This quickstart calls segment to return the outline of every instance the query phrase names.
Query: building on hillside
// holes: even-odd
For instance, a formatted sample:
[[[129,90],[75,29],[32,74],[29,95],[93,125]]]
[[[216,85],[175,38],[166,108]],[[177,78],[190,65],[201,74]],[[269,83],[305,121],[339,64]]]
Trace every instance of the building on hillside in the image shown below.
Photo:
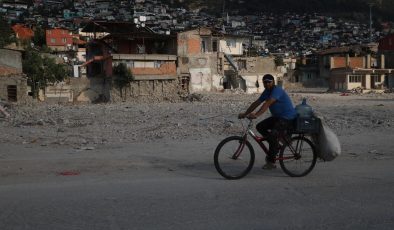
[[[261,93],[264,89],[262,80],[262,76],[269,73],[269,74],[273,75],[277,84],[282,85],[283,83],[283,73],[277,70],[274,59],[273,57],[264,57],[249,54],[246,48],[247,43],[252,44],[250,36],[219,33],[218,35],[219,45],[218,56],[223,64],[223,82],[224,89],[239,88],[248,93]]]
[[[91,21],[81,32],[92,33],[109,34],[99,39],[93,39],[87,45],[87,60],[84,64],[87,68],[87,75],[91,80],[104,79],[111,83],[116,77],[113,72],[113,68],[122,63],[126,65],[133,77],[133,80],[127,92],[127,96],[135,97],[144,96],[152,96],[161,98],[172,97],[177,95],[178,82],[176,68],[176,37],[172,35],[162,35],[156,34],[147,27],[138,27],[136,24],[127,22],[109,22]]]
[[[177,38],[177,43],[178,47],[177,51],[178,59],[178,75],[181,80],[182,89],[186,92],[213,91],[223,89],[223,58],[218,57],[219,45],[219,37],[211,29],[202,27],[200,28],[178,33]]]
[[[379,41],[378,50],[378,54],[384,56],[384,62],[383,64],[385,68],[394,69],[394,34],[390,34]],[[386,77],[386,82],[387,88],[391,88],[390,89],[394,88],[394,78],[390,76]],[[382,63],[381,62],[378,64],[382,66]]]
[[[267,73],[271,73],[275,76],[280,76],[275,69],[273,58],[254,57],[246,56],[243,47],[243,42],[249,37],[224,34],[213,29],[204,27],[198,28],[178,33],[178,74],[181,79],[183,89],[190,92],[211,91],[221,91],[225,89],[231,89],[240,88],[249,93],[259,92],[263,90],[263,85],[261,81],[261,76]]]
[[[319,70],[318,57],[315,55],[310,55],[300,58],[299,62],[296,67],[295,70],[294,74],[290,77],[289,82],[297,84],[302,87],[309,88],[307,87],[327,86],[327,84],[321,81],[318,80],[322,79],[319,76]]]
[[[331,65],[329,85],[330,90],[339,91],[355,90],[356,89],[363,92],[376,91],[382,91],[388,88],[394,87],[389,82],[393,82],[394,74],[394,69],[389,69],[385,68],[384,54],[380,56],[380,66],[377,65],[378,61],[370,55],[368,55],[361,57],[349,57],[348,55],[345,57],[332,57],[330,61]]]
[[[46,32],[46,46],[56,51],[65,51],[74,50],[74,37],[72,33],[72,32],[67,29],[60,28],[56,28],[52,29],[47,29]]]
[[[12,26],[12,30],[13,30],[15,34],[17,39],[21,41],[25,41],[28,42],[34,37],[34,33],[32,29],[24,25],[20,24],[16,24]]]
[[[304,87],[326,87],[331,90],[336,91],[343,91],[355,89],[363,89],[363,91],[378,90],[382,90],[390,86],[391,74],[390,68],[387,69],[385,55],[372,55],[367,53],[376,53],[377,49],[375,44],[370,44],[363,46],[337,47],[322,51],[318,53],[306,56],[300,59],[293,77],[290,81]]]

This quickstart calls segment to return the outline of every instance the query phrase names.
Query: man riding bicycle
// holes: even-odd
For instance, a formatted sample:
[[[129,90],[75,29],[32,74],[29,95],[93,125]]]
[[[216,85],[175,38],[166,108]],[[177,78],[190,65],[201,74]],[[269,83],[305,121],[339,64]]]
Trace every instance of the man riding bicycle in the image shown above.
[[[263,167],[263,169],[272,169],[276,168],[275,161],[275,157],[279,150],[279,146],[278,137],[279,131],[284,130],[291,126],[294,119],[296,118],[297,114],[291,100],[286,92],[280,87],[275,85],[274,78],[270,73],[263,76],[263,81],[265,90],[263,92],[257,100],[253,102],[245,112],[238,115],[238,119],[246,118],[255,119],[264,113],[269,109],[272,115],[272,116],[265,119],[257,124],[256,128],[267,140],[269,144],[269,153],[266,159],[266,163]],[[263,104],[257,112],[254,112],[256,108],[262,104]]]

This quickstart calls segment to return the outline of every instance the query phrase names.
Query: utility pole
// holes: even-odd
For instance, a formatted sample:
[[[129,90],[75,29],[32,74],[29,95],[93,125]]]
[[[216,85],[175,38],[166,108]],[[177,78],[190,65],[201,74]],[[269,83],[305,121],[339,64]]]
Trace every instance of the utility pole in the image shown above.
[[[370,37],[369,39],[371,44],[372,40],[372,9],[373,3],[369,3],[369,25]]]
[[[225,4],[226,0],[223,0],[222,11],[222,28],[221,28],[223,33],[225,33],[226,19],[227,19],[225,13]]]
[[[225,4],[226,0],[223,0],[222,13],[223,18],[225,14]]]

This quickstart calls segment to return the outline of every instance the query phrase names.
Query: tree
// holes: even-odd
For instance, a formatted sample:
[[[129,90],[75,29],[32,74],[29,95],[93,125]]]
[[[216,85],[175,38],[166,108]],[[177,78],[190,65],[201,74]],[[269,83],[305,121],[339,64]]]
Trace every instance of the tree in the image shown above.
[[[9,44],[10,44],[13,42],[15,42],[15,38],[14,33],[4,16],[3,14],[0,14],[0,48],[2,48]]]
[[[62,81],[66,78],[67,74],[66,67],[62,64],[58,64],[51,58],[46,57],[42,57],[38,51],[37,51],[30,48],[26,50],[25,56],[22,63],[23,67],[23,71],[28,77],[28,84],[32,87],[33,97],[37,98],[40,89],[44,89],[49,83],[53,83]]]
[[[123,90],[126,86],[130,86],[130,84],[134,79],[132,75],[125,64],[123,63],[121,63],[114,67],[113,71],[115,79],[115,81],[114,79],[116,85],[119,89],[121,96],[122,98],[123,96]]]
[[[34,31],[34,37],[33,35],[32,42],[33,42],[35,46],[43,47],[46,43],[45,36],[45,30],[44,30],[39,26],[37,26]]]

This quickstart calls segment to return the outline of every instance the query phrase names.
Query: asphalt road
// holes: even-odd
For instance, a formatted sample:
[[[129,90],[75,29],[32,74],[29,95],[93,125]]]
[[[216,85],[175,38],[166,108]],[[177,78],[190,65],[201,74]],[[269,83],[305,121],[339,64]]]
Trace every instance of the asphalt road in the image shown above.
[[[132,144],[121,146],[104,146],[91,149],[74,149],[69,147],[24,145],[20,146],[1,144],[0,165],[0,230],[29,229],[48,230],[101,229],[105,230],[128,229],[369,229],[394,229],[394,159],[391,154],[379,155],[359,154],[345,150],[343,155],[332,162],[319,162],[312,173],[302,178],[290,178],[279,169],[264,172],[261,168],[264,157],[258,154],[254,168],[248,176],[240,180],[230,181],[221,178],[213,166],[212,152],[218,140],[204,140],[179,143],[166,142],[150,144]],[[65,172],[73,172],[77,175],[61,175]]]

